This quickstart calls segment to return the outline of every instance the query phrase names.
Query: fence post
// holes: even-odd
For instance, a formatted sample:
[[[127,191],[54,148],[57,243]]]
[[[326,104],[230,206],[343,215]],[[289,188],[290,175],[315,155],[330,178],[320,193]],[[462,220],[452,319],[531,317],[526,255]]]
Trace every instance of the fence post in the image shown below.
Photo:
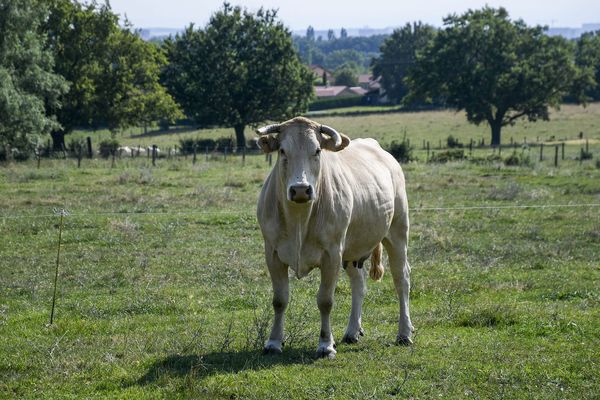
[[[269,153],[268,156],[269,166],[272,166],[272,153]]]
[[[209,157],[208,156],[209,149],[208,151],[208,146],[206,146],[205,149],[205,161],[208,161]]]
[[[152,165],[155,166],[156,166],[157,148],[157,146],[156,145],[152,145]]]
[[[197,156],[197,145],[198,144],[194,143],[193,148],[193,157],[192,164],[194,165],[196,164]]]
[[[90,160],[93,156],[93,154],[92,141],[90,136],[88,136],[86,140],[87,140],[87,155]]]
[[[426,145],[427,153],[426,161],[429,161],[430,149],[430,143],[431,142],[427,141],[427,147]]]
[[[424,139],[423,142],[423,147],[421,148],[425,149],[426,147],[426,143]]]
[[[558,167],[558,157],[559,147],[557,144],[555,147],[555,154],[554,163],[555,167]]]
[[[587,154],[589,151],[589,140],[590,139],[586,138],[586,144],[585,146],[586,150],[585,150]]]
[[[585,148],[581,147],[580,152],[580,158],[579,156],[580,165],[582,164],[583,160],[584,153],[584,149]]]
[[[498,155],[501,156],[502,150],[502,146],[500,143],[498,146]]]
[[[540,145],[540,152],[539,161],[543,161],[543,153],[544,145],[542,142]]]
[[[561,159],[564,160],[565,158],[565,144],[563,141],[561,145],[562,149],[562,155]]]
[[[242,149],[242,163],[243,167],[245,165],[246,153],[246,148],[245,145]]]
[[[469,146],[469,155],[472,156],[473,143],[473,139],[470,139]]]

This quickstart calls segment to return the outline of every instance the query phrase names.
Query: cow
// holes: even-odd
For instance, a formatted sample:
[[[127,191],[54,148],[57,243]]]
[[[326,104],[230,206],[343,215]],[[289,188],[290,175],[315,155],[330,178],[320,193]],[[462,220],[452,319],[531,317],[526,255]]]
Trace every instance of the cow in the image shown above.
[[[257,216],[264,240],[265,258],[272,283],[274,318],[271,332],[264,348],[265,353],[281,353],[284,339],[284,315],[289,299],[289,267],[298,279],[319,267],[321,278],[317,301],[321,317],[321,328],[317,353],[319,357],[335,358],[336,348],[330,325],[330,315],[333,305],[334,293],[340,269],[344,268],[350,280],[352,296],[352,306],[348,324],[342,342],[355,344],[363,334],[361,322],[362,305],[365,293],[365,275],[362,268],[363,262],[371,256],[370,276],[377,281],[384,274],[381,261],[382,243],[388,255],[390,268],[400,305],[397,344],[410,345],[413,328],[409,314],[410,267],[407,258],[407,244],[409,229],[408,207],[404,175],[398,162],[373,139],[351,139],[332,128],[302,117],[297,117],[282,123],[269,125],[258,129],[258,145],[265,153],[278,152],[277,161],[264,183],[258,201]]]

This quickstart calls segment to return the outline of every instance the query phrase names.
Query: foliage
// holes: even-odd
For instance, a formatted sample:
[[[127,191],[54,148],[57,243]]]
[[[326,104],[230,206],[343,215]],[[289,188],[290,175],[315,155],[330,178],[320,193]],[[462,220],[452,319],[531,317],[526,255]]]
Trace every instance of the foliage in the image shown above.
[[[99,145],[98,149],[100,156],[104,158],[108,158],[116,154],[117,151],[120,145],[118,141],[115,139],[107,139],[100,142]]]
[[[361,68],[361,72],[366,72],[369,68],[371,58],[379,55],[379,48],[388,35],[376,35],[360,37],[351,36],[334,40],[315,40],[313,28],[312,35],[306,36],[307,37],[293,36],[294,46],[297,50],[302,61],[307,64],[317,64],[330,69],[335,69],[343,63],[352,61],[358,64]]]
[[[577,41],[575,58],[577,65],[583,69],[587,70],[590,75],[594,77],[594,85],[588,85],[585,90],[585,95],[595,101],[600,100],[600,31],[584,33]]]
[[[503,160],[504,164],[508,166],[527,166],[531,165],[531,161],[529,153],[522,152],[519,154],[515,151]]]
[[[183,107],[187,115],[199,124],[216,124],[234,127],[238,146],[245,145],[244,129],[246,125],[260,123],[267,120],[281,120],[305,111],[313,92],[312,84],[313,74],[308,68],[302,65],[292,44],[290,31],[277,20],[276,11],[259,9],[256,15],[225,3],[222,9],[213,15],[205,29],[197,30],[191,25],[173,40],[165,41],[165,48],[170,62],[163,74],[164,81],[169,90]]]
[[[316,99],[309,104],[309,110],[312,111],[324,110],[329,109],[345,107],[351,107],[360,105],[364,104],[365,99],[364,96],[342,96],[340,97],[324,98],[320,99]]]
[[[451,161],[463,160],[465,158],[465,154],[463,149],[454,149],[450,150],[442,151],[434,153],[430,158],[428,162],[437,163],[445,163]]]
[[[40,32],[40,27],[47,16],[47,8],[43,2],[27,0],[2,0],[0,4],[0,146],[5,157],[9,158],[14,150],[6,150],[12,147],[17,154],[29,154],[40,136],[60,127],[54,116],[47,112],[47,108],[57,110],[60,106],[59,97],[69,88],[63,78],[52,72],[54,60],[51,52],[44,48],[46,39],[45,35]]]
[[[179,140],[179,148],[182,154],[189,155],[194,153],[194,148],[196,149],[196,153],[199,153],[207,151],[223,150],[227,149],[231,150],[233,147],[233,140],[230,138],[221,137],[223,138],[212,139],[208,138],[203,139],[195,138],[183,138]]]
[[[406,139],[400,142],[392,141],[387,151],[397,160],[402,163],[406,163],[415,160],[413,153],[413,148]]]
[[[71,84],[71,90],[61,98],[62,109],[56,111],[63,128],[52,133],[56,148],[64,142],[64,136],[79,126],[107,126],[113,131],[130,126],[146,124],[161,119],[172,120],[182,115],[173,99],[159,83],[159,72],[166,63],[166,58],[155,45],[143,41],[130,27],[120,28],[118,17],[111,9],[109,4],[87,3],[68,0],[50,0],[50,15],[44,27],[49,36],[49,48],[54,54],[57,61],[55,71],[65,77]]]
[[[411,90],[406,102],[442,96],[450,107],[466,111],[468,121],[477,124],[487,122],[491,128],[493,145],[501,144],[501,127],[514,123],[518,119],[524,117],[531,121],[548,120],[548,106],[558,106],[564,94],[572,92],[574,79],[583,73],[574,64],[571,46],[564,38],[547,36],[541,27],[529,27],[521,20],[511,21],[506,10],[485,7],[480,10],[471,10],[460,16],[452,15],[444,19],[445,28],[437,33],[435,38],[422,54],[418,55],[416,64],[409,74],[407,81]]]
[[[461,148],[465,146],[458,140],[458,139],[451,135],[449,135],[446,140],[447,146],[449,148]]]
[[[580,154],[578,158],[580,160],[591,160],[593,157],[593,153],[589,151],[587,151],[582,148],[580,152]]]
[[[356,69],[351,66],[346,64],[341,67],[334,72],[335,85],[346,86],[353,87],[358,85],[358,77],[356,73]]]
[[[431,40],[435,37],[436,31],[434,27],[420,22],[416,22],[412,24],[408,23],[403,27],[394,31],[393,34],[386,39],[381,46],[381,54],[372,60],[373,75],[377,77],[381,76],[381,83],[389,99],[394,103],[398,103],[405,97],[408,92],[408,88],[405,81],[410,68],[414,65],[417,55],[424,50]]]

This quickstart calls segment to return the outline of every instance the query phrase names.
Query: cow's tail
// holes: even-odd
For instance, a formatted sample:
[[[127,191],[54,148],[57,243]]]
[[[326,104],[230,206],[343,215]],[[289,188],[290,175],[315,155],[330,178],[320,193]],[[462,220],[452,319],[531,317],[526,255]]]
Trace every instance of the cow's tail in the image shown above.
[[[372,279],[376,281],[380,281],[384,273],[384,269],[382,259],[382,244],[378,242],[378,244],[373,251],[371,255],[371,267],[369,271],[369,274]]]

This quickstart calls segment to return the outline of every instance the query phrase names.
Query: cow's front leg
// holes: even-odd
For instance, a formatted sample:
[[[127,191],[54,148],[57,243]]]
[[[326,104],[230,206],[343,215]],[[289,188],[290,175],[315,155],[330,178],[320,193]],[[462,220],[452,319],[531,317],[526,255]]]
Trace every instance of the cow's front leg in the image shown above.
[[[289,290],[288,267],[279,258],[275,251],[266,251],[267,264],[272,282],[273,294],[273,298],[272,303],[274,311],[274,319],[272,329],[268,340],[265,345],[264,350],[265,353],[273,353],[277,354],[282,352],[284,328],[284,315],[289,299]]]
[[[330,324],[330,314],[333,307],[334,297],[334,293],[337,281],[339,267],[341,260],[325,263],[321,267],[321,281],[317,299],[317,302],[321,317],[321,328],[317,355],[320,357],[334,358],[336,353],[334,340]]]
[[[352,306],[348,324],[346,331],[342,340],[345,343],[357,343],[359,339],[363,334],[361,323],[362,306],[366,290],[365,285],[364,268],[359,268],[359,263],[347,263],[346,272],[350,280],[352,295]]]

